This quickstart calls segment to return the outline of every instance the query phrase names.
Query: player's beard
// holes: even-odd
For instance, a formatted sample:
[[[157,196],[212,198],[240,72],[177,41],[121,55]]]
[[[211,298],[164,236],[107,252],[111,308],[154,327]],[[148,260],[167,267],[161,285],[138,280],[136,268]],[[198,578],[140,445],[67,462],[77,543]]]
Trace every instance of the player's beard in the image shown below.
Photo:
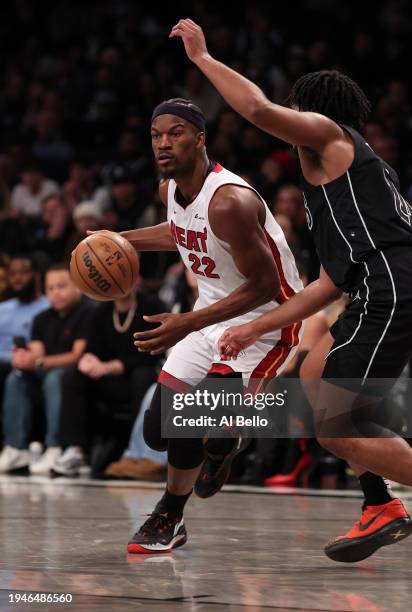
[[[158,169],[160,174],[163,179],[175,179],[179,177],[182,173],[182,168],[176,165],[175,165],[169,169],[167,168],[163,168],[158,166]]]
[[[158,168],[160,175],[162,179],[171,179],[175,178],[176,174],[176,169],[172,169],[168,170],[166,169],[162,169]]]
[[[30,302],[35,299],[36,293],[36,280],[34,277],[31,281],[22,288],[13,292],[13,296],[17,298],[22,302]]]

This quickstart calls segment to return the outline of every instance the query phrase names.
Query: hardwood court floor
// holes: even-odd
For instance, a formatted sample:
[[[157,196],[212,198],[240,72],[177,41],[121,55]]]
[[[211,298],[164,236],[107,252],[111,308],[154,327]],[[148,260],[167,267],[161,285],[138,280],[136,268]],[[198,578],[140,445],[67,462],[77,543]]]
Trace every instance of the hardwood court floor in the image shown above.
[[[412,609],[412,538],[382,550],[372,558],[359,564],[336,564],[325,557],[321,549],[328,538],[347,529],[358,515],[360,500],[352,497],[302,496],[223,492],[208,500],[192,499],[186,510],[189,543],[172,554],[151,556],[127,555],[125,545],[134,528],[143,521],[161,494],[159,489],[131,486],[74,486],[46,480],[29,483],[28,479],[2,477],[0,481],[0,517],[1,543],[0,566],[0,610],[82,610],[86,612],[140,610],[151,612],[246,612],[290,610],[309,611],[406,611]],[[35,593],[69,593],[74,596],[72,604],[9,604],[10,594]]]

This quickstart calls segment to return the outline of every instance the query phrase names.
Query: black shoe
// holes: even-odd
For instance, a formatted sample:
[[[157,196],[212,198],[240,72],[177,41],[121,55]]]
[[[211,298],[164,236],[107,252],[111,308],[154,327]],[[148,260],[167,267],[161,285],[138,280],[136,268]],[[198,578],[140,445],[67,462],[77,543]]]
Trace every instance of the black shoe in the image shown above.
[[[201,498],[207,498],[213,496],[219,491],[229,478],[232,463],[235,457],[249,446],[251,439],[243,437],[244,436],[237,431],[237,438],[233,439],[233,444],[231,450],[225,454],[221,454],[213,453],[208,450],[208,446],[216,448],[218,440],[214,439],[205,444],[206,457],[199,475],[194,486],[194,491],[197,496]]]
[[[128,553],[143,554],[160,552],[159,553],[169,552],[174,548],[181,546],[187,541],[187,534],[182,515],[178,516],[169,512],[159,512],[155,510],[135,534],[128,544],[127,549]]]

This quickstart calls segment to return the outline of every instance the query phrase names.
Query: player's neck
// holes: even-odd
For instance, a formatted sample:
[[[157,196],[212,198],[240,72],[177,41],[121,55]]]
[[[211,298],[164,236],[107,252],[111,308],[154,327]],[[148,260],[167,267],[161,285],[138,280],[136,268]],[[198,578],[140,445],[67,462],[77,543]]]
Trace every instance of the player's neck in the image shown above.
[[[210,170],[211,163],[205,152],[196,164],[193,171],[189,174],[175,179],[180,192],[187,203],[190,204],[198,195],[202,188],[205,180]]]

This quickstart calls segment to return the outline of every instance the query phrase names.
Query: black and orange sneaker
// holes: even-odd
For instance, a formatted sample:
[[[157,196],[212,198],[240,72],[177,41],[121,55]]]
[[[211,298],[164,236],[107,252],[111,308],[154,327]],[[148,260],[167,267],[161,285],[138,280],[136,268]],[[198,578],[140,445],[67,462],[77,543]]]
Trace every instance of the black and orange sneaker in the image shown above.
[[[231,441],[231,449],[224,454],[209,451],[212,447],[214,451],[218,448],[219,439],[212,439],[205,444],[205,449],[206,457],[199,475],[194,486],[194,491],[197,496],[201,498],[207,498],[216,494],[226,482],[230,475],[232,463],[235,457],[249,446],[251,439],[243,436],[240,432],[233,429],[233,436],[236,436]]]
[[[331,560],[342,562],[355,562],[360,561],[368,557],[381,547],[396,543],[412,534],[412,520],[400,499],[396,498],[385,504],[370,506],[366,506],[359,521],[344,535],[337,537],[326,545],[324,552]]]
[[[127,553],[137,554],[160,553],[170,552],[173,549],[184,544],[187,540],[187,534],[184,522],[183,517],[167,512],[159,512],[155,510],[135,534],[129,542],[127,548]]]

